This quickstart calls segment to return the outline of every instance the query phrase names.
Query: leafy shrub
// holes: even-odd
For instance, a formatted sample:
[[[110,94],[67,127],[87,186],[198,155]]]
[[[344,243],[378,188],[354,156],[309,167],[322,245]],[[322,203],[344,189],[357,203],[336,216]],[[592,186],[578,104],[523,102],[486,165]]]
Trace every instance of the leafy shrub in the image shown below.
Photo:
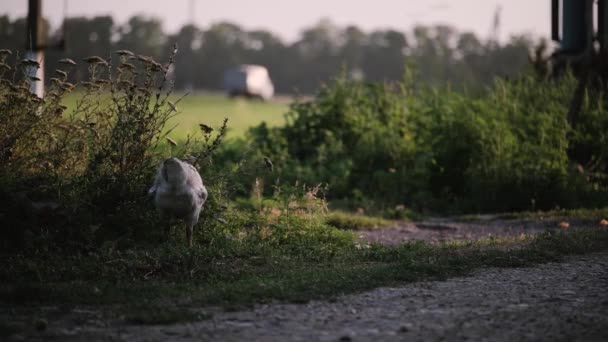
[[[36,81],[27,76],[29,68],[38,67],[38,62],[16,58],[15,67],[9,67],[6,62],[12,53],[4,49],[0,54],[2,65],[0,76],[0,193],[2,223],[5,247],[17,248],[26,244],[31,247],[45,245],[56,240],[65,248],[85,246],[96,240],[121,238],[126,243],[131,240],[145,240],[155,236],[156,214],[146,194],[157,165],[169,153],[189,160],[198,167],[205,167],[225,136],[226,123],[216,132],[205,125],[201,125],[201,136],[193,137],[174,150],[176,143],[166,137],[171,130],[166,126],[167,120],[177,113],[176,104],[168,100],[173,88],[168,76],[174,59],[176,48],[166,64],[160,64],[149,57],[137,55],[125,50],[118,51],[117,66],[98,56],[87,57],[82,65],[68,59],[60,61],[66,69],[57,70],[45,97],[41,99],[29,92],[30,84]],[[63,113],[67,108],[61,104],[64,95],[77,87],[82,93],[79,100],[70,113]],[[210,188],[213,198],[208,205],[214,216],[222,202],[221,181],[218,186]],[[88,80],[77,85],[69,82],[71,72],[80,66],[88,71]]]
[[[260,150],[258,158],[265,155],[274,160],[283,182],[325,183],[329,185],[328,197],[334,201],[343,199],[386,211],[397,206],[404,206],[419,211],[502,211],[604,205],[607,169],[603,129],[608,116],[605,105],[606,92],[600,87],[587,92],[576,126],[572,126],[568,119],[570,99],[577,81],[572,75],[549,81],[532,76],[525,75],[513,81],[499,80],[483,94],[474,96],[445,89],[416,87],[410,78],[398,84],[366,83],[339,78],[331,85],[323,88],[312,101],[294,103],[288,114],[286,127],[270,129],[263,124],[251,130],[249,141]]]

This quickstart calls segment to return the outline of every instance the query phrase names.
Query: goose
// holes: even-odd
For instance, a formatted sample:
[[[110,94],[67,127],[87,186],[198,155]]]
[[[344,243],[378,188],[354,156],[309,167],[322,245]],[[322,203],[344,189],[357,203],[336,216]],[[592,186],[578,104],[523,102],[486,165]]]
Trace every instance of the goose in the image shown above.
[[[154,198],[154,203],[162,218],[168,219],[173,217],[184,220],[187,226],[186,235],[188,246],[192,247],[193,243],[192,238],[194,226],[197,224],[201,210],[208,196],[207,190],[203,184],[200,174],[194,166],[175,157],[171,157],[164,160],[159,167],[156,177],[152,186],[147,193]]]

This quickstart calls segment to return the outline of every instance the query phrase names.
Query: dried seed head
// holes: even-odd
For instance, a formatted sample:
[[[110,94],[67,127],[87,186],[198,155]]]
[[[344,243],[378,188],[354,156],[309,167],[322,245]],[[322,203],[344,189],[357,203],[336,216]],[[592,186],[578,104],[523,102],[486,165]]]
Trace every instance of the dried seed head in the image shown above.
[[[60,76],[64,78],[64,79],[67,78],[68,74],[67,76],[67,73],[61,70],[55,70],[55,73]]]
[[[119,65],[120,70],[121,69],[124,69],[135,70],[136,68],[133,64],[127,63],[126,62]]]
[[[177,112],[177,110],[178,110],[176,106],[173,102],[169,101],[167,101],[167,103],[172,110],[173,111]]]
[[[164,71],[164,70],[163,66],[159,63],[154,61],[152,61],[151,66],[152,71],[156,72],[160,71]]]
[[[72,60],[73,59],[66,58],[64,59],[59,60],[59,63],[62,64],[73,66],[77,64],[77,63]]]
[[[34,102],[41,103],[43,102],[43,99],[39,97],[35,94],[34,93],[30,93],[30,99],[34,101]]]
[[[12,68],[8,65],[4,63],[0,63],[0,69],[12,70],[10,69]]]
[[[214,129],[211,127],[205,124],[201,123],[199,126],[201,130],[202,131],[206,134],[207,134],[211,133]]]
[[[81,84],[86,87],[93,90],[99,90],[100,88],[100,86],[91,82],[85,81],[87,82],[82,82]]]
[[[139,87],[137,88],[138,90],[139,91],[147,95],[149,95],[152,93],[149,90],[143,87]]]
[[[73,89],[75,87],[74,84],[67,82],[62,82],[64,83],[60,83],[62,84],[60,85],[63,90],[68,90],[68,91]]]
[[[133,83],[129,81],[125,80],[122,80],[118,82],[117,86],[121,89],[125,89],[130,87],[133,86]]]
[[[91,56],[83,59],[83,61],[84,61],[90,64],[97,64],[108,65],[107,61],[106,61],[100,57],[96,56]]]
[[[136,55],[132,52],[128,50],[120,50],[116,51],[117,54],[121,56],[132,56]]]
[[[98,79],[100,80],[95,80],[95,84],[101,85],[110,84],[110,81],[108,80]]]
[[[62,115],[66,108],[65,106],[60,106],[56,108],[55,109],[55,115],[59,117],[60,116]]]
[[[41,81],[41,79],[35,76],[29,76],[29,79],[35,82],[37,81]]]
[[[37,61],[30,59],[23,59],[21,62],[22,65],[29,66],[34,66],[38,68],[40,67],[40,65]]]
[[[12,55],[12,51],[8,49],[0,49],[0,56],[11,55]]]
[[[148,56],[138,55],[135,57],[140,61],[146,63],[150,63],[150,64],[154,63],[154,59]]]
[[[166,137],[167,142],[173,146],[177,146],[177,143],[172,139],[168,137]]]

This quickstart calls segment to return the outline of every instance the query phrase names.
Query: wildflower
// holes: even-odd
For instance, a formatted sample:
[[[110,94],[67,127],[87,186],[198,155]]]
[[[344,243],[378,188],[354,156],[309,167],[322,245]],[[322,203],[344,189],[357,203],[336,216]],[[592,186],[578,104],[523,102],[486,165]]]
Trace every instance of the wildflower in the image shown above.
[[[570,225],[569,222],[563,221],[562,220],[559,224],[559,227],[566,230],[568,229]]]

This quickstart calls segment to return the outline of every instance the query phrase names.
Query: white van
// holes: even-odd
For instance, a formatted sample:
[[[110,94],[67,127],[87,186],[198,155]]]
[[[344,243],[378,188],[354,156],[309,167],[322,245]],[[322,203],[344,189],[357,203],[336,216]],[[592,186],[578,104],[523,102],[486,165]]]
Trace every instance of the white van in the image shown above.
[[[240,65],[224,71],[224,78],[223,82],[224,88],[229,96],[233,97],[238,96],[244,96],[250,98],[257,98],[265,100],[269,100],[274,95],[274,87],[266,67],[258,65]]]

